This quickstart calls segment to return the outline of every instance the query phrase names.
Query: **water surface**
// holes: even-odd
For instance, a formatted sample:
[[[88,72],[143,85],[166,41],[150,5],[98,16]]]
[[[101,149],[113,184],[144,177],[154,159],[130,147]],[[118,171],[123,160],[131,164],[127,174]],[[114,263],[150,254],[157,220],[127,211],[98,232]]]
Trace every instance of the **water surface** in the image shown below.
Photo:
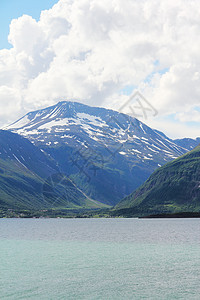
[[[50,299],[54,300],[59,299],[199,299],[200,289],[200,219],[0,219],[0,257],[1,261],[0,276],[0,299]]]

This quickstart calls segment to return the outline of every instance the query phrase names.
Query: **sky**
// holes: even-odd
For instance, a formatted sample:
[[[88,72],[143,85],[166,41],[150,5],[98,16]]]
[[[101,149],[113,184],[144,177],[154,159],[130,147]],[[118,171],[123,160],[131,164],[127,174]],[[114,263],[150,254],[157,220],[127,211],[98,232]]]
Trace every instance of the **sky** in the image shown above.
[[[162,131],[171,138],[196,137],[200,136],[200,19],[200,0],[161,0],[111,0],[63,0],[57,1],[49,0],[0,0],[0,127],[10,124],[28,112],[46,107],[64,100],[72,100],[94,106],[100,106],[129,113],[134,110],[139,119],[151,127]],[[138,90],[142,98],[133,97]],[[143,114],[145,107],[147,113]]]
[[[52,6],[58,2],[58,0],[16,0],[0,0],[0,49],[7,48],[7,49],[12,47],[12,46],[8,41],[9,30],[9,26],[12,20],[20,17],[24,14],[30,15],[37,20],[39,20],[41,11],[44,10],[50,9]]]

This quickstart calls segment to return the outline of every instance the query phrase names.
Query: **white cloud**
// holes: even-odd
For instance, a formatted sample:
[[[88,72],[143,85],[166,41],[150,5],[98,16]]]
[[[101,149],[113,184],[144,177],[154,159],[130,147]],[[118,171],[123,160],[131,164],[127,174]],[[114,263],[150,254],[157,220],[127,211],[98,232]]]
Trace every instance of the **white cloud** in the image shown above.
[[[18,115],[19,117],[19,113],[21,105],[21,99],[20,95],[15,89],[7,87],[8,86],[2,86],[0,87],[1,103],[0,118],[2,122],[2,124],[5,124],[10,122],[13,120],[13,116],[15,116],[15,119]]]
[[[158,109],[160,119],[152,121],[151,126],[156,123],[162,128],[165,123],[163,117],[174,113],[174,118],[180,122],[180,130],[187,128],[192,131],[191,136],[198,131],[188,127],[184,122],[195,121],[199,126],[200,114],[199,108],[200,104],[200,55],[200,21],[199,17],[200,9],[200,4],[198,0],[185,1],[131,0],[115,0],[111,1],[103,0],[60,0],[52,9],[43,11],[38,22],[30,16],[25,15],[11,22],[9,40],[13,47],[9,50],[0,50],[0,107],[2,124],[10,120],[14,121],[19,114],[23,112],[40,108],[50,105],[61,99],[75,99],[86,104],[118,108],[126,97],[120,94],[120,90],[127,86],[134,86],[139,88],[150,102]],[[173,130],[168,123],[169,133]],[[162,72],[163,68],[169,71]],[[5,106],[8,100],[9,105]]]
[[[169,118],[168,120],[164,118],[156,118],[152,119],[149,119],[145,120],[145,123],[150,126],[154,129],[158,129],[164,133],[170,138],[174,139],[178,138],[182,138],[189,137],[194,138],[199,137],[199,126],[195,126],[195,124],[193,124],[189,126],[188,125],[187,123],[182,123],[173,119],[174,118]]]

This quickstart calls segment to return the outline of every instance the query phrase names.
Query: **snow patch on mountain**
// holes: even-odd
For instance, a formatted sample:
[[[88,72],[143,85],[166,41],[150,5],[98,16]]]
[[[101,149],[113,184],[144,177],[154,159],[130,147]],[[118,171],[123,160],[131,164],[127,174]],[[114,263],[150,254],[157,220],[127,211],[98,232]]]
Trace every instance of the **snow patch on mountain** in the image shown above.
[[[188,149],[181,147],[167,137],[162,133],[147,126],[135,118],[110,110],[96,107],[90,107],[79,103],[63,101],[51,107],[43,109],[39,111],[31,112],[26,115],[18,121],[12,124],[7,129],[18,133],[30,139],[30,141],[39,146],[40,150],[44,146],[50,146],[55,145],[58,147],[65,144],[72,148],[81,147],[79,146],[88,144],[92,149],[98,149],[104,153],[118,153],[125,158],[131,163],[146,163],[152,161],[153,168],[159,164],[160,165],[187,152]]]
[[[24,117],[20,119],[16,122],[5,128],[6,129],[10,129],[10,130],[14,128],[21,128],[28,125],[30,121],[28,117],[28,115],[24,116]]]

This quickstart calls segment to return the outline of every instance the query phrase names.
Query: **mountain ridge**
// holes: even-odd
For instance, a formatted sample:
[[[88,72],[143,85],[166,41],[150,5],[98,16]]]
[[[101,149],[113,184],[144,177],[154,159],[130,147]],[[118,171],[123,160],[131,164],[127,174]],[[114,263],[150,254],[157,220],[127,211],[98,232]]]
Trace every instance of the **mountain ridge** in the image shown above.
[[[57,104],[37,111],[30,112],[6,128],[27,138],[37,147],[49,155],[56,161],[61,172],[68,175],[83,192],[89,197],[93,199],[109,205],[114,205],[121,200],[124,196],[128,195],[145,181],[155,169],[190,150],[178,145],[161,132],[152,129],[137,119],[127,115],[109,109],[88,106],[77,102],[62,101]]]
[[[200,145],[194,149],[171,162],[168,163],[153,173],[145,183],[134,192],[125,198],[116,205],[116,214],[134,215],[143,215],[164,214],[186,212],[200,212]]]

